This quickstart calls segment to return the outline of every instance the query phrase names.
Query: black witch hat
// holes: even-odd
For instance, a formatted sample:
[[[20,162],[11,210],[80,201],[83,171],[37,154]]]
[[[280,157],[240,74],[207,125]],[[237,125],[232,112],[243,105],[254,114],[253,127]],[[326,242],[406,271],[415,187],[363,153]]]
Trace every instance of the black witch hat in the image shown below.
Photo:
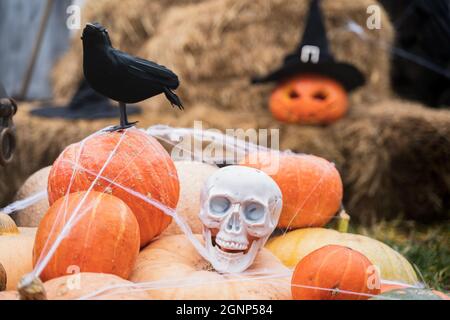
[[[342,84],[348,92],[365,83],[365,77],[357,68],[350,64],[336,61],[329,50],[328,41],[319,3],[319,0],[312,0],[310,6],[303,37],[299,45],[294,52],[286,56],[283,64],[279,69],[264,77],[252,79],[253,83],[277,82],[299,74],[311,73],[323,75],[333,78]]]
[[[93,90],[85,80],[83,79],[78,89],[67,106],[54,106],[42,107],[32,110],[31,114],[42,117],[51,118],[60,118],[76,120],[77,119],[81,119],[92,120],[106,118],[117,118],[119,114],[119,108],[111,103],[109,99]],[[133,114],[140,113],[140,109],[136,106],[127,106],[127,114]]]

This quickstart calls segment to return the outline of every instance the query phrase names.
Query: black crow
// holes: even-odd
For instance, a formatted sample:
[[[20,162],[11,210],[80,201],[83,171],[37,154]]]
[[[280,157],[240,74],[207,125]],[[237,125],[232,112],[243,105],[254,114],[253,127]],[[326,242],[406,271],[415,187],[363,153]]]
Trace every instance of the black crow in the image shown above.
[[[183,109],[180,98],[170,89],[176,89],[179,85],[179,81],[177,75],[167,68],[161,65],[136,57],[130,55],[113,48],[106,28],[97,23],[88,23],[84,29],[81,37],[83,45],[83,64],[84,76],[92,88],[101,94],[119,102],[120,110],[120,125],[113,128],[112,130],[120,130],[134,125],[136,123],[129,123],[127,119],[126,108],[126,103],[135,103],[163,93],[173,106]]]

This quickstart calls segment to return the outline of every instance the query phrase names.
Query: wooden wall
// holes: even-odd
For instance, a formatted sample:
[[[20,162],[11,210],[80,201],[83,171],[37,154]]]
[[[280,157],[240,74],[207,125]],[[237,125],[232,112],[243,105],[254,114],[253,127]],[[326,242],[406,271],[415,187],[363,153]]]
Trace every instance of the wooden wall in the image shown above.
[[[10,95],[15,95],[19,93],[27,64],[31,54],[33,45],[44,9],[46,2],[45,0],[2,0],[0,3],[0,78]],[[28,91],[28,99],[40,99],[49,98],[51,94],[49,79],[49,72],[56,59],[67,49],[70,33],[66,25],[66,20],[68,16],[65,9],[71,4],[71,0],[56,0],[53,4],[45,35],[44,35],[42,47],[35,66],[34,73]]]

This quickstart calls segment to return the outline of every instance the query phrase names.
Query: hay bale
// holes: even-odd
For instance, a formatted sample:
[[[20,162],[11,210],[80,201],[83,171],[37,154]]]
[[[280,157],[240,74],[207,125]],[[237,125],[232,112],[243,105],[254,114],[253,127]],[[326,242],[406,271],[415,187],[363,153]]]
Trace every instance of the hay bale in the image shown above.
[[[366,223],[376,217],[394,218],[400,215],[409,218],[427,221],[435,219],[448,219],[450,203],[450,110],[430,110],[421,105],[395,100],[388,100],[366,108],[361,107],[346,118],[330,128],[336,142],[336,146],[341,152],[345,160],[341,165],[345,186],[346,204],[350,214]]]
[[[28,112],[37,106],[31,104],[20,104],[15,119],[17,130],[17,150],[13,162],[5,168],[0,168],[0,206],[4,206],[10,202],[19,188],[30,175],[40,169],[51,164],[67,145],[81,140],[90,134],[107,126],[114,124],[118,120],[106,119],[91,121],[83,120],[71,121],[59,119],[48,119],[31,116]],[[139,120],[138,127],[143,128],[158,124],[163,124],[178,127],[194,127],[194,121],[202,120],[203,129],[213,128],[223,130],[236,128],[249,129],[278,129],[281,148],[301,152],[318,154],[332,161],[339,163],[341,158],[339,151],[334,146],[331,134],[319,127],[311,127],[281,126],[278,122],[274,121],[267,110],[262,112],[257,117],[253,112],[247,111],[235,113],[201,104],[191,106],[182,112],[172,108],[167,104],[162,108],[143,108],[143,113],[137,117],[131,116],[130,121]],[[165,145],[169,152],[173,146]],[[164,99],[162,96],[154,100]]]
[[[187,104],[202,102],[223,108],[256,110],[266,106],[268,96],[274,85],[254,86],[249,83],[250,77],[268,73],[280,64],[284,56],[296,46],[302,29],[308,2],[304,0],[203,0],[157,1],[137,0],[132,2],[115,0],[87,1],[83,11],[83,23],[89,21],[99,21],[108,26],[114,45],[118,48],[159,62],[175,70],[180,76],[182,83],[179,92]],[[364,26],[367,18],[366,10],[369,5],[376,4],[375,0],[354,1],[350,0],[323,0],[322,4],[332,50],[338,59],[353,63],[367,76],[367,84],[350,96],[352,103],[372,102],[389,94],[389,54],[379,43],[388,44],[392,42],[393,29],[383,10],[381,18],[382,30],[366,30],[371,40],[364,41],[346,29],[345,25],[349,18]],[[76,34],[69,50],[55,66],[52,76],[55,97],[67,99],[74,93],[82,76],[81,62],[82,58],[81,42]]]
[[[409,218],[427,220],[447,218],[450,205],[450,110],[432,110],[418,105],[395,100],[389,100],[367,107],[354,107],[347,117],[328,127],[285,125],[274,121],[267,110],[257,113],[249,111],[234,112],[201,104],[191,106],[183,112],[169,108],[144,108],[138,127],[145,128],[158,123],[181,127],[193,127],[194,121],[202,120],[203,129],[214,128],[223,130],[235,128],[252,129],[279,129],[280,148],[318,155],[335,162],[342,175],[345,188],[345,205],[352,216],[364,222],[376,217],[394,218],[401,214]],[[81,121],[67,121],[35,118],[28,115],[29,106],[20,106],[16,120],[18,136],[18,149],[12,164],[0,170],[0,202],[4,205],[11,200],[16,191],[30,174],[51,163],[68,144],[78,141],[95,131],[113,123],[113,120]],[[170,152],[171,146],[166,147]]]
[[[392,43],[393,31],[387,15],[381,10],[381,30],[365,30],[371,41],[366,41],[347,31],[344,25],[351,19],[364,26],[368,17],[366,10],[369,5],[377,4],[376,0],[322,0],[322,6],[332,51],[338,59],[355,64],[367,77],[367,84],[350,95],[351,107],[347,117],[328,127],[299,126],[283,124],[274,120],[267,109],[268,96],[274,85],[252,86],[248,80],[253,76],[267,74],[281,63],[283,57],[297,45],[308,5],[307,0],[255,0],[153,1],[139,0],[133,1],[89,1],[84,10],[84,21],[98,20],[109,27],[115,46],[166,65],[178,73],[181,79],[181,86],[178,91],[186,107],[186,112],[171,111],[163,95],[142,103],[147,107],[139,118],[141,128],[160,123],[180,127],[192,127],[195,120],[202,120],[203,128],[279,129],[281,149],[316,154],[335,162],[342,175],[346,187],[345,202],[352,214],[364,221],[376,216],[392,217],[402,214],[409,217],[431,219],[448,215],[449,200],[449,111],[438,112],[395,100],[379,101],[390,96],[389,67],[389,53],[384,46]],[[23,166],[17,167],[17,173],[6,173],[21,182],[11,184],[18,187],[29,174],[46,165],[70,142],[77,141],[112,121],[77,122],[69,127],[66,122],[48,120],[50,127],[60,128],[54,134],[47,133],[37,120],[28,120],[18,130],[33,150],[18,153],[18,158],[23,159]],[[54,69],[55,96],[67,98],[74,92],[81,77],[81,43],[76,36],[69,51]],[[7,178],[0,181],[0,197],[9,190]]]
[[[91,134],[108,126],[118,123],[118,119],[80,120],[66,120],[57,118],[53,119],[34,116],[29,113],[32,109],[37,108],[37,103],[21,103],[18,107],[18,112],[14,117],[14,121],[16,126],[17,142],[17,149],[15,153],[13,161],[5,167],[0,167],[0,208],[12,201],[15,194],[20,187],[31,174],[44,167],[51,165],[57,157],[68,145],[79,141]],[[186,126],[193,123],[188,116],[189,121],[180,121],[185,113],[174,109],[168,103],[167,107],[160,110],[153,108],[144,108],[142,114],[138,116],[139,123],[138,126],[143,128],[160,123],[174,125],[178,122]],[[134,116],[130,116],[130,120],[134,120]]]
[[[368,106],[355,106],[345,118],[328,127],[289,125],[279,123],[272,118],[266,109],[257,113],[247,110],[238,113],[225,109],[199,104],[187,109],[184,113],[176,113],[176,118],[162,112],[153,121],[177,126],[192,127],[194,121],[202,120],[203,128],[216,128],[223,130],[230,128],[279,129],[280,149],[319,155],[335,163],[342,176],[345,187],[344,203],[351,216],[363,223],[384,218],[397,218],[402,214],[405,218],[421,220],[448,219],[450,203],[450,111],[429,109],[421,105],[398,100],[387,100]]]
[[[142,43],[150,38],[154,35],[163,11],[172,6],[180,6],[186,4],[201,1],[199,0],[96,0],[87,0],[82,10],[82,26],[87,22],[99,22],[108,28],[114,46],[130,53],[135,53],[140,47]],[[83,77],[82,68],[82,44],[80,40],[82,29],[72,39],[68,52],[62,56],[56,64],[51,75],[53,86],[54,97],[58,99],[69,99],[74,93]]]
[[[248,82],[252,76],[266,74],[278,66],[286,54],[292,51],[298,42],[309,2],[301,0],[211,0],[206,2],[168,9],[160,23],[155,34],[142,49],[140,55],[170,66],[178,73],[183,82],[178,92],[187,104],[201,102],[222,108],[259,111],[267,105],[267,97],[274,85],[253,86]],[[354,1],[350,0],[323,0],[322,4],[332,50],[338,59],[355,64],[367,77],[367,84],[351,96],[351,102],[370,102],[389,95],[389,53],[378,42],[391,43],[393,35],[392,27],[386,15],[382,10],[382,30],[367,31],[371,41],[365,41],[346,29],[346,24],[349,18],[364,26],[367,18],[366,8],[370,5],[377,3],[373,0]]]
[[[268,139],[269,144],[273,138],[276,145],[268,145],[274,148],[278,148],[281,150],[289,150],[300,153],[314,154],[325,158],[337,164],[338,168],[343,161],[341,153],[336,147],[334,139],[334,133],[328,127],[310,126],[303,126],[283,124],[273,119],[268,110],[262,110],[257,114],[248,110],[244,110],[237,113],[215,107],[208,106],[204,104],[197,104],[188,108],[182,113],[175,113],[178,117],[172,117],[167,113],[169,109],[160,110],[157,117],[152,118],[155,124],[160,123],[166,124],[178,127],[185,127],[192,128],[195,121],[201,121],[201,125],[203,129],[217,129],[223,132],[229,129],[242,129],[246,133],[248,129],[261,130],[267,130]],[[165,147],[170,150],[170,145]]]

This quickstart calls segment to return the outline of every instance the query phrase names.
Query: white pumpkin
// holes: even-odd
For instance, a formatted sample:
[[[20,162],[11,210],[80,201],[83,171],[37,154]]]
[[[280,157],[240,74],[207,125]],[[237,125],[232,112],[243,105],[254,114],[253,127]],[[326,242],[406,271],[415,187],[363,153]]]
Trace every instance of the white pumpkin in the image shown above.
[[[18,211],[11,216],[19,227],[37,227],[44,214],[45,214],[49,207],[48,197],[45,197],[28,207]],[[39,192],[47,190],[48,177],[51,167],[52,166],[50,166],[43,168],[33,174],[28,178],[15,195],[14,201],[23,200]]]
[[[195,161],[176,161],[175,164],[180,184],[180,195],[176,210],[179,215],[186,221],[194,233],[202,233],[202,224],[198,216],[200,211],[200,199],[201,191],[205,182],[218,168],[215,166]],[[174,220],[163,233],[163,236],[183,233]]]

